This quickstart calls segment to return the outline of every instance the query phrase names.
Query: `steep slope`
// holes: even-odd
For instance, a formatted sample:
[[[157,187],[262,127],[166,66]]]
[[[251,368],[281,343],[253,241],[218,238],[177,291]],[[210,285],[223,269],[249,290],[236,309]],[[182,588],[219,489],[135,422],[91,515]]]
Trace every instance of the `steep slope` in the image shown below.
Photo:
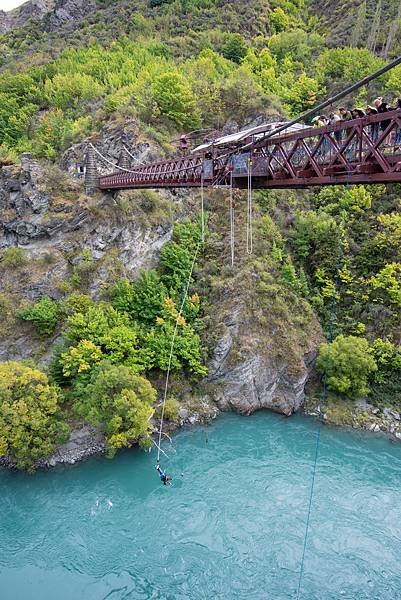
[[[399,20],[401,16],[399,4],[390,0],[357,0],[353,2],[329,0],[310,0],[310,13],[317,18],[316,25],[318,30],[327,34],[327,40],[330,45],[337,46],[349,45],[359,47],[365,47],[386,56],[390,56],[397,53],[401,39],[401,29]]]
[[[400,326],[401,280],[399,188],[387,187],[318,190],[314,192],[254,192],[254,255],[248,256],[245,246],[246,199],[241,192],[235,193],[236,257],[234,269],[229,263],[229,195],[221,188],[206,194],[209,234],[193,274],[183,316],[178,314],[199,235],[199,194],[188,191],[169,192],[146,190],[86,196],[81,175],[90,142],[113,163],[123,160],[126,167],[176,153],[180,134],[205,136],[212,128],[233,130],[248,123],[297,115],[332,90],[337,90],[371,72],[384,61],[366,48],[372,5],[364,13],[358,4],[341,24],[334,5],[283,0],[169,0],[107,1],[57,0],[51,3],[32,1],[2,18],[0,93],[0,352],[4,386],[20,377],[21,363],[4,363],[5,359],[32,360],[47,372],[49,394],[58,397],[60,429],[84,420],[103,427],[110,453],[137,440],[148,443],[150,415],[161,415],[155,392],[164,383],[174,326],[179,325],[167,415],[171,422],[193,421],[199,414],[215,414],[214,404],[246,413],[266,407],[288,415],[302,407],[309,379],[312,411],[318,401],[320,372],[327,347],[319,347],[328,333],[338,256],[342,252],[341,285],[336,297],[335,341],[329,381],[331,407],[337,413],[362,395],[376,405],[382,420],[373,427],[386,428],[388,410],[399,415],[401,382]],[[400,71],[395,70],[348,102],[366,103],[379,94],[393,98],[401,94]],[[371,45],[382,51],[393,7],[383,5],[381,38],[373,36]],[[125,418],[131,404],[130,416],[140,414],[138,431]],[[138,382],[147,410],[138,413]],[[328,48],[326,33],[334,45],[351,43],[357,47]],[[400,48],[395,31],[391,53]],[[111,168],[98,161],[98,173]],[[347,223],[341,244],[344,213]],[[119,389],[121,379],[131,388]]]
[[[29,0],[13,10],[7,12],[0,10],[0,33],[6,33],[14,29],[20,28],[26,25],[27,21],[38,22],[42,21],[55,7],[55,0]]]

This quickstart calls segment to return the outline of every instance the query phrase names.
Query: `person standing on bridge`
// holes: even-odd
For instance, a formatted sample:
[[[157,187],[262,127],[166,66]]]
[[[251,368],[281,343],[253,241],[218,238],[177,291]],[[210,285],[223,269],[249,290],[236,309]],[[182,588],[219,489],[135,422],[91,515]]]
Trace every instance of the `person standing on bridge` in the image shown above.
[[[399,150],[401,145],[401,127],[397,125],[395,140],[395,146],[394,150]],[[397,98],[395,110],[401,110],[401,98]]]
[[[335,124],[341,121],[340,117],[337,113],[333,112],[329,114],[329,120],[330,124]],[[342,133],[341,130],[336,130],[338,131],[334,131],[334,137],[337,142],[341,142],[341,137]]]
[[[379,123],[372,123],[370,127],[371,137],[372,141],[374,142],[376,141],[378,137],[379,127]],[[375,106],[371,106],[369,105],[366,110],[366,112],[367,116],[374,115],[378,114],[378,110]]]
[[[344,107],[340,107],[339,110],[340,119],[343,121],[347,121],[352,119],[352,115],[350,111]]]
[[[374,102],[374,104],[378,111],[378,113],[383,113],[387,112],[391,110],[387,102],[383,101],[383,97],[378,97]],[[385,120],[381,121],[379,126],[381,130],[381,131],[385,131],[388,126],[389,126],[390,122],[390,120]]]

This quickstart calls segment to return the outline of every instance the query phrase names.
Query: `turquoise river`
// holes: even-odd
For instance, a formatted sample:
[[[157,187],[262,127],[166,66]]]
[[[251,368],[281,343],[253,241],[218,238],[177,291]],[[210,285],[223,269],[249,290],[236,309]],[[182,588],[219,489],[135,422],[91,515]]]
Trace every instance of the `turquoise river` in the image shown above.
[[[295,599],[304,538],[317,424],[312,420],[298,416],[290,419],[263,412],[248,418],[225,414],[209,427],[180,431],[174,438],[174,447],[163,445],[170,458],[162,461],[174,478],[171,488],[161,485],[154,469],[155,455],[137,450],[123,453],[112,461],[100,457],[73,467],[30,475],[1,472],[0,561],[0,600],[268,600]],[[324,427],[323,431],[300,599],[307,600],[401,600],[401,445],[380,437]]]

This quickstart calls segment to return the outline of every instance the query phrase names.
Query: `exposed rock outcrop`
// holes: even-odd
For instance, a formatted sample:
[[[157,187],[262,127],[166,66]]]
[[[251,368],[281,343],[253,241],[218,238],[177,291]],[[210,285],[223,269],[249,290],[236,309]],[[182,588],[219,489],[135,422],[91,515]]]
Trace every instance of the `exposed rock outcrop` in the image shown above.
[[[316,354],[313,348],[307,346],[303,357],[295,370],[285,359],[277,362],[260,350],[265,346],[263,338],[267,331],[262,330],[256,331],[244,317],[243,307],[233,312],[229,321],[225,323],[225,332],[218,341],[209,365],[209,382],[218,384],[216,398],[217,404],[221,410],[234,410],[243,414],[248,415],[260,409],[269,409],[289,416],[301,408],[305,397],[304,389]],[[240,352],[236,353],[235,347],[240,348]]]
[[[42,21],[49,13],[53,9],[55,4],[55,0],[29,0],[13,10],[6,12],[0,10],[0,33],[6,33],[11,30],[25,25],[29,20],[36,21]]]
[[[52,31],[58,28],[70,24],[74,29],[76,26],[76,22],[82,19],[92,12],[96,11],[97,7],[95,0],[28,0],[18,7],[8,12],[0,11],[0,33],[6,33],[10,31],[24,26],[31,22],[41,23],[44,30]]]
[[[46,459],[39,460],[34,464],[38,468],[48,468],[63,464],[72,465],[91,456],[105,453],[105,437],[101,431],[89,425],[82,425],[72,431],[68,441],[57,448],[53,454]],[[11,469],[15,468],[15,464],[11,458],[4,457],[0,459],[0,466]]]
[[[117,276],[134,276],[140,269],[155,267],[161,247],[171,238],[172,217],[180,203],[180,197],[162,193],[145,194],[133,192],[123,192],[115,196],[98,194],[93,198],[85,197],[82,179],[68,176],[58,168],[49,164],[42,165],[30,155],[24,154],[21,160],[21,167],[7,166],[0,169],[0,251],[17,246],[23,250],[23,260],[18,264],[7,265],[0,254],[0,300],[12,308],[10,314],[22,305],[46,295],[56,299],[61,297],[65,288],[74,284],[71,279],[79,264],[82,250],[88,251],[93,262],[82,291],[88,290],[97,299]],[[31,327],[11,317],[8,325],[5,319],[0,330],[0,360],[28,358],[43,344]],[[113,136],[118,140],[118,134],[108,129],[104,140],[100,139],[101,148]],[[108,150],[112,153],[119,151],[111,142]],[[133,153],[141,153],[133,144]]]

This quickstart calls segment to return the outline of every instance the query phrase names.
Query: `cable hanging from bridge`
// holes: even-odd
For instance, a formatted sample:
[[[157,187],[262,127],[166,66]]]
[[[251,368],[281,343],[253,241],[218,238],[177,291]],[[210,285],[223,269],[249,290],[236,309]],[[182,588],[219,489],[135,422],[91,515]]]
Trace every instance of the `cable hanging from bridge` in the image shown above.
[[[317,468],[321,438],[321,434],[324,421],[324,409],[327,398],[327,390],[331,353],[331,347],[334,337],[334,322],[336,314],[338,292],[340,285],[340,274],[344,253],[344,239],[348,205],[342,213],[339,227],[340,231],[339,245],[334,282],[332,304],[329,317],[329,330],[326,361],[325,361],[323,377],[323,385],[320,403],[318,410],[319,416],[318,428],[316,434],[316,438],[312,471],[312,477],[309,496],[308,507],[301,561],[296,596],[296,600],[300,599],[301,588],[304,571],[306,552],[310,526],[315,488]],[[347,194],[349,190],[349,178],[346,186]],[[346,173],[350,178],[351,173]]]
[[[165,383],[163,397],[161,418],[160,420],[158,441],[157,448],[157,465],[160,461],[160,453],[162,452],[161,445],[161,441],[163,433],[164,416],[169,384],[174,348],[176,338],[180,321],[188,295],[190,284],[191,284],[192,276],[199,250],[202,244],[202,239],[197,244],[194,253],[189,273],[180,308],[175,320],[175,325],[171,341],[169,357]]]
[[[201,179],[201,234],[202,244],[205,240],[205,225],[204,204],[204,167],[202,164]]]
[[[230,216],[230,245],[231,265],[233,268],[235,259],[235,209],[233,187],[233,166],[230,169],[230,179],[229,194]]]
[[[120,166],[115,164],[104,156],[92,143],[89,143],[89,145],[97,154],[102,160],[109,164],[114,168],[122,171],[134,174],[139,175],[143,172],[139,171],[134,171]]]
[[[248,158],[247,181],[247,221],[246,240],[247,254],[253,254],[253,217],[252,194],[252,157]]]

